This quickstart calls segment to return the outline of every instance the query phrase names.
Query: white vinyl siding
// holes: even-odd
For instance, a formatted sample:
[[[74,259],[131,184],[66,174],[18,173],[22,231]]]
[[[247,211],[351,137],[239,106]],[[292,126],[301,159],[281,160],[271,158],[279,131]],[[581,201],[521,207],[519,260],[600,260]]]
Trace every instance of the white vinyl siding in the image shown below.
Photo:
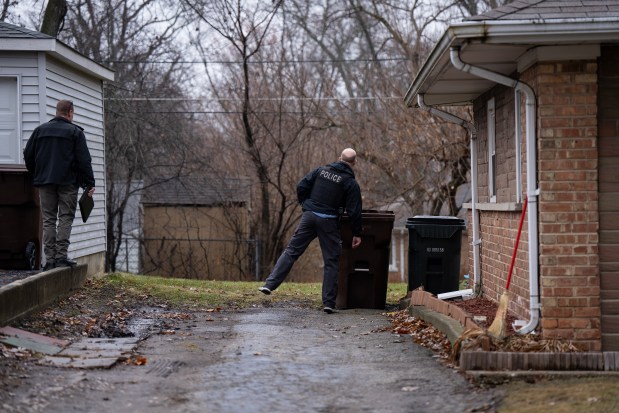
[[[92,164],[96,185],[96,191],[94,196],[95,206],[87,222],[83,223],[78,209],[72,230],[69,256],[75,258],[105,251],[106,247],[105,204],[105,170],[104,137],[103,94],[101,81],[48,57],[46,61],[46,108],[50,118],[55,112],[56,102],[62,99],[72,100],[75,108],[74,123],[84,128],[84,132],[92,159]]]
[[[21,138],[17,142],[18,159],[15,163],[23,165],[24,164],[22,152],[33,130],[40,124],[39,103],[39,83],[37,53],[4,52],[0,54],[0,76],[17,79],[18,94],[17,99],[18,105],[18,133]],[[1,164],[9,163],[0,159]],[[0,151],[2,151],[6,148],[2,147]]]
[[[92,257],[98,261],[104,254],[106,247],[104,127],[103,106],[103,81],[113,81],[112,72],[81,55],[72,49],[52,39],[38,36],[34,32],[31,37],[11,37],[10,30],[8,35],[0,34],[0,41],[4,47],[0,51],[0,78],[14,79],[17,83],[17,134],[12,143],[0,143],[0,153],[4,152],[17,153],[17,164],[23,165],[23,149],[35,128],[55,116],[55,106],[59,99],[72,99],[75,105],[75,123],[84,128],[88,146],[92,157],[96,183],[95,207],[87,223],[82,223],[79,210],[72,230],[69,258]],[[102,268],[102,261],[95,265],[89,264],[89,268],[98,271]],[[15,163],[14,155],[11,155],[10,166]],[[5,164],[10,161],[0,159],[0,164]],[[6,95],[1,93],[0,100]]]

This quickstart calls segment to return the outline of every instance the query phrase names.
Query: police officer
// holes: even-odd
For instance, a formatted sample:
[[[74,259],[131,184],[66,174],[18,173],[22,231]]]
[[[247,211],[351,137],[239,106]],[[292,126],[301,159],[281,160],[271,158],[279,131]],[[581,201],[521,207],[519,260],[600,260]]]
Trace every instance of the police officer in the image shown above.
[[[323,310],[329,314],[333,313],[336,303],[339,262],[342,248],[339,227],[339,219],[344,210],[349,214],[352,233],[352,248],[357,248],[361,243],[360,235],[362,230],[361,219],[362,204],[360,188],[355,179],[353,168],[356,162],[356,153],[351,147],[342,151],[339,161],[316,169],[305,176],[297,185],[297,196],[303,210],[300,222],[287,247],[281,255],[264,285],[258,289],[267,296],[272,293],[286,278],[295,262],[304,252],[312,240],[318,237],[323,257],[324,267],[322,294]]]

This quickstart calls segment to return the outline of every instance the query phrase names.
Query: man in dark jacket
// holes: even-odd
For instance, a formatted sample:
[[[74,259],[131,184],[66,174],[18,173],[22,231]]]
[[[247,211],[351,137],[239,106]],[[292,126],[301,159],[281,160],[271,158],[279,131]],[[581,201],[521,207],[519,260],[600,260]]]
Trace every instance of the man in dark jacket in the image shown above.
[[[24,158],[27,168],[33,175],[33,186],[38,187],[43,219],[43,242],[46,261],[44,271],[57,267],[74,267],[76,262],[68,259],[67,255],[72,224],[76,213],[78,189],[81,185],[92,198],[95,184],[90,155],[82,128],[72,123],[74,112],[73,102],[61,99],[56,105],[56,117],[36,128],[33,132],[24,150]]]
[[[339,217],[345,209],[350,218],[352,233],[352,248],[357,248],[361,243],[362,226],[361,221],[362,203],[360,189],[352,169],[356,162],[356,152],[349,147],[342,152],[339,161],[313,170],[297,184],[297,196],[303,210],[301,220],[286,249],[281,255],[264,285],[258,289],[268,295],[282,283],[289,273],[294,263],[303,253],[312,240],[318,236],[323,257],[324,267],[322,292],[323,310],[330,315],[334,310],[336,301],[339,263],[342,248],[339,226]]]

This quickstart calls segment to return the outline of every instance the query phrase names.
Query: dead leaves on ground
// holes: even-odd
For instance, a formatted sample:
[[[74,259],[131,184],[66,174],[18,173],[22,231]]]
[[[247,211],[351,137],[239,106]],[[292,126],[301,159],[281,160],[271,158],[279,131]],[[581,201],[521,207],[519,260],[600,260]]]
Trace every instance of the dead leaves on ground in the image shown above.
[[[146,365],[147,363],[147,358],[143,356],[138,355],[127,358],[124,362],[124,364],[137,366]]]
[[[457,362],[462,351],[474,351],[478,350],[485,351],[524,352],[534,353],[541,352],[569,353],[582,351],[569,341],[557,339],[543,339],[537,335],[531,334],[520,336],[514,335],[499,339],[489,335],[485,329],[473,328],[464,331],[454,344],[450,357],[451,362]]]
[[[401,335],[407,335],[411,337],[414,342],[433,351],[442,359],[448,359],[451,351],[451,345],[445,334],[428,323],[421,319],[412,316],[405,310],[393,312],[387,314],[392,324],[391,331],[396,334]]]
[[[501,340],[490,336],[485,329],[477,328],[465,330],[452,346],[445,334],[424,321],[409,314],[407,309],[387,314],[393,325],[390,329],[393,333],[412,337],[413,341],[437,353],[440,358],[453,363],[457,362],[462,351],[473,351],[477,350],[486,351],[521,352],[579,352],[582,351],[569,341],[556,339],[543,339],[536,335],[531,334],[522,336],[514,335],[508,336]]]

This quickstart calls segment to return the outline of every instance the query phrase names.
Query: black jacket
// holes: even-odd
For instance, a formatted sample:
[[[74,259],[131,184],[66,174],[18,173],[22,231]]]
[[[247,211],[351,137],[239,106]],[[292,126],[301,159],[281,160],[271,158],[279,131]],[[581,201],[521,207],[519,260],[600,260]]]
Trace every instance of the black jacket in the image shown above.
[[[362,208],[361,192],[352,169],[347,163],[340,161],[315,169],[304,177],[297,185],[297,195],[304,211],[306,210],[331,215],[340,215],[344,208],[349,215],[353,236],[360,236],[362,232],[361,214]]]
[[[33,175],[33,186],[41,186],[51,184],[64,185],[78,185],[85,189],[95,186],[95,182],[91,162],[91,158],[82,128],[62,117],[56,117],[41,125],[34,130],[24,150],[24,158],[27,168]]]

